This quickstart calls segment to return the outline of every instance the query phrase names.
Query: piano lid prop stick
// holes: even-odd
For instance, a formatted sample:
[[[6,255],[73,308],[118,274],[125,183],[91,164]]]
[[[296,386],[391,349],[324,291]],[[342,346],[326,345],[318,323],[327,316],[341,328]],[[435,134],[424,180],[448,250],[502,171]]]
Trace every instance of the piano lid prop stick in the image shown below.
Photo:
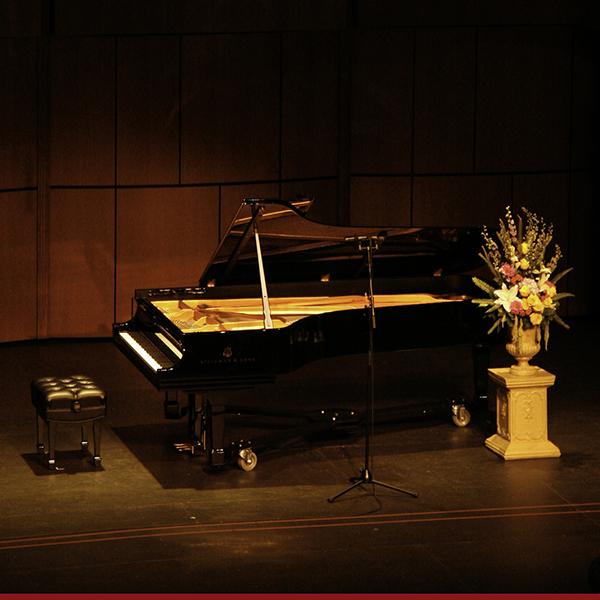
[[[267,290],[262,256],[258,229],[255,221],[254,228],[254,233],[259,271],[261,291],[265,329],[273,329],[273,324],[271,316],[270,305]]]

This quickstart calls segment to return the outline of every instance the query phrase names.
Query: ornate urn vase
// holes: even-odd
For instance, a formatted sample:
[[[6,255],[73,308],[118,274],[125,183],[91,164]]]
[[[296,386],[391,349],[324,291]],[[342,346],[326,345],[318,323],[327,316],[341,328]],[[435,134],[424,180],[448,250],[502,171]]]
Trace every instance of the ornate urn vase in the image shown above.
[[[511,371],[515,374],[527,374],[537,367],[530,366],[529,361],[540,351],[541,345],[541,333],[540,326],[534,326],[527,329],[517,323],[512,328],[510,334],[510,340],[505,346],[508,353],[517,360],[517,364],[511,366]]]

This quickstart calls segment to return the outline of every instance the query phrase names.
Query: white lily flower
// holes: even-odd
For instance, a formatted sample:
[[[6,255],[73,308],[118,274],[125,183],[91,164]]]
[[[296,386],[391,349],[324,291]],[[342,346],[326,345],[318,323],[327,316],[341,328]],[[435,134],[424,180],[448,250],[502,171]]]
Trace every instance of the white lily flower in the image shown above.
[[[501,305],[506,312],[510,312],[511,303],[518,299],[518,285],[515,285],[510,288],[506,288],[508,287],[503,282],[501,290],[494,290],[494,295],[498,296],[494,303]]]

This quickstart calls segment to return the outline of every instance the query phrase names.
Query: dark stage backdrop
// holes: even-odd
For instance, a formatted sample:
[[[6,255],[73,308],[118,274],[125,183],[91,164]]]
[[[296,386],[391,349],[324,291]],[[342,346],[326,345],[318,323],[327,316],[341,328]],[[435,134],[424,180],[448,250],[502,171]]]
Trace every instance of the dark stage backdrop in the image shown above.
[[[67,336],[109,336],[113,321],[128,319],[135,287],[194,285],[238,202],[247,195],[315,196],[314,218],[334,223],[451,226],[495,224],[506,206],[527,206],[554,222],[565,256],[563,264],[577,267],[567,286],[578,295],[567,307],[571,315],[591,313],[593,198],[597,192],[598,86],[598,20],[594,2],[550,0],[511,2],[504,0],[253,0],[0,0],[0,341]]]

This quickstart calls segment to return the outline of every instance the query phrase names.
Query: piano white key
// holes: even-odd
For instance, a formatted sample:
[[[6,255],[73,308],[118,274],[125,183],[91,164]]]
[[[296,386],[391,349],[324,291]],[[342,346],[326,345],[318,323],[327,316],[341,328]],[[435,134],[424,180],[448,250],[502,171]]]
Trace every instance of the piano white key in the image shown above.
[[[171,351],[172,353],[180,359],[182,359],[183,355],[181,351],[162,333],[155,333],[156,337],[160,339]]]
[[[162,367],[128,332],[118,332],[121,337],[155,372]]]

